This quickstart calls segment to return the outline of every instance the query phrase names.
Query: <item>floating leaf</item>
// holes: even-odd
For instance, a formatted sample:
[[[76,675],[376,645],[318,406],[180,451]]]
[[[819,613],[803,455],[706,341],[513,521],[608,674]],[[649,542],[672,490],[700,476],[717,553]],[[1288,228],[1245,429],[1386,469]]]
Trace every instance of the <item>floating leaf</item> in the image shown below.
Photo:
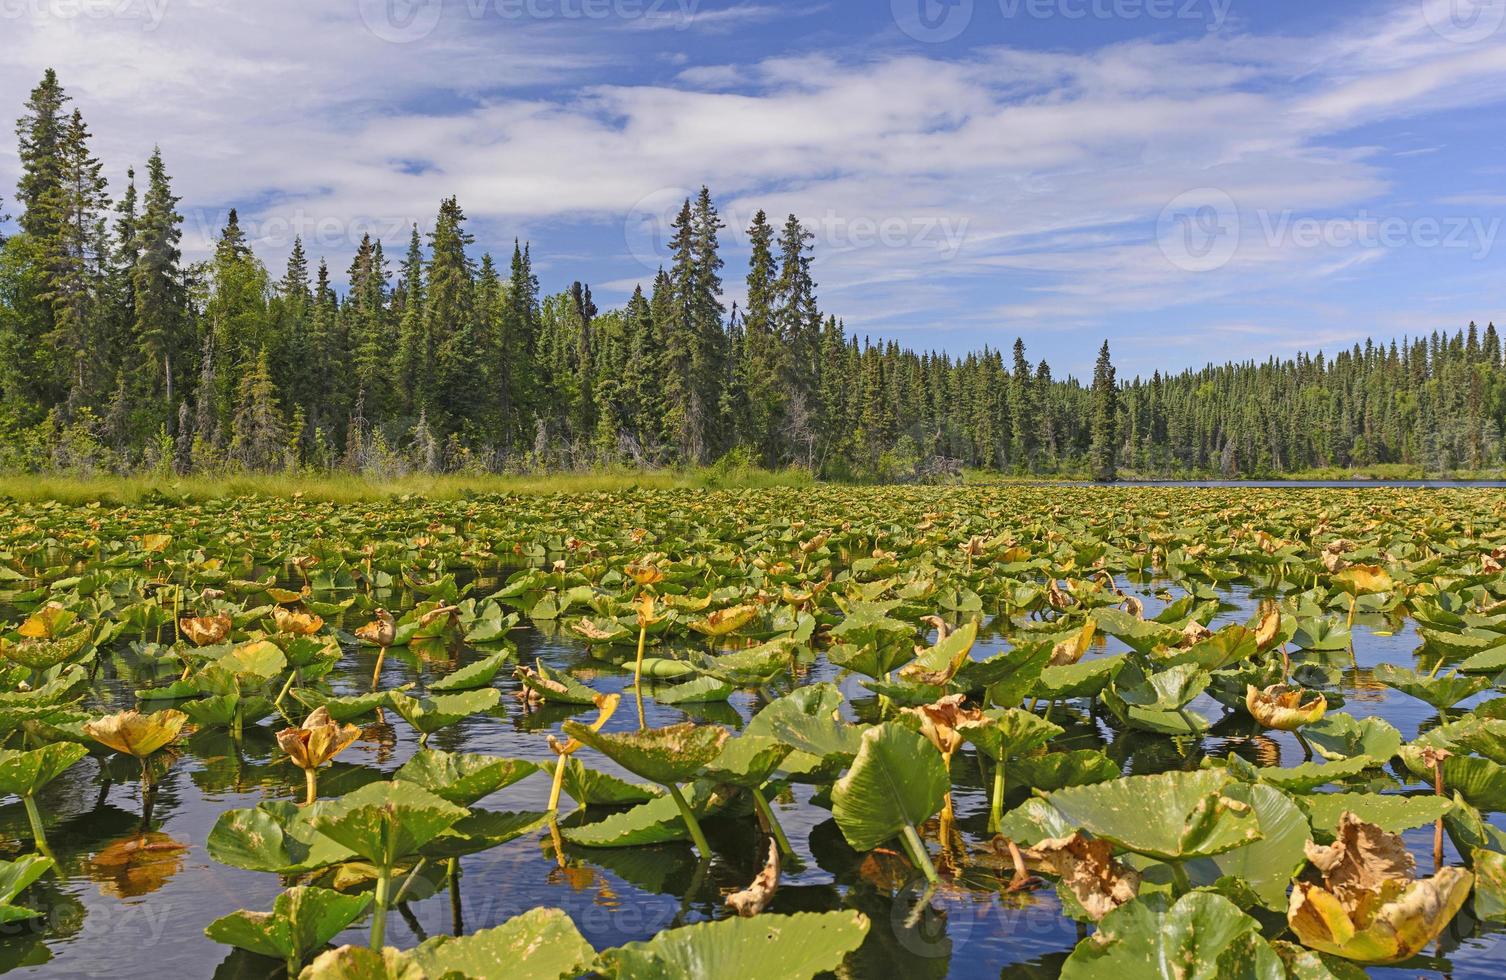
[[[865,730],[850,770],[832,788],[833,813],[845,839],[855,850],[866,851],[879,846],[907,828],[924,822],[939,810],[950,784],[941,754],[922,736],[896,723],[888,723]]]
[[[698,980],[702,978],[745,978],[760,977],[800,980],[837,969],[848,952],[858,947],[869,933],[869,919],[857,911],[739,917],[665,930],[649,940],[604,951],[597,960],[596,971],[608,978],[658,978],[662,980]]]

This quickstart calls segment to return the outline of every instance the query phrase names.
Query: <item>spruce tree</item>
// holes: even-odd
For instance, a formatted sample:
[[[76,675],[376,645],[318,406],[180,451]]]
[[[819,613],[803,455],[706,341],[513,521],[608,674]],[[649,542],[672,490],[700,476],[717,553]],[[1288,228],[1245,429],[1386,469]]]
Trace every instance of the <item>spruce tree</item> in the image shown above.
[[[1090,457],[1093,478],[1099,482],[1114,482],[1117,478],[1118,428],[1118,388],[1115,369],[1111,363],[1109,343],[1105,340],[1100,350],[1095,367],[1092,388],[1092,418],[1091,425],[1092,439]]]
[[[174,195],[159,147],[149,159],[147,169],[148,187],[138,228],[136,251],[137,259],[132,278],[135,306],[133,333],[140,360],[139,373],[146,398],[155,403],[159,420],[170,423],[174,416],[175,385],[181,385],[187,358],[187,295],[180,264],[181,218],[176,209],[179,199]]]

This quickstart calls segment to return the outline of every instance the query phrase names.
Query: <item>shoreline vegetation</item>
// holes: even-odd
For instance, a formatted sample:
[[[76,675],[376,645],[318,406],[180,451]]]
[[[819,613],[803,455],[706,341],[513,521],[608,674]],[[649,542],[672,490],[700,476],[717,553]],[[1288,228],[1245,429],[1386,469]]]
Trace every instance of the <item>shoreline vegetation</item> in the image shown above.
[[[427,230],[414,223],[402,240],[347,242],[328,257],[296,240],[264,256],[233,208],[209,218],[220,231],[207,256],[184,255],[184,219],[163,148],[111,186],[84,117],[51,70],[27,98],[18,121],[20,183],[1,205],[0,290],[0,473],[193,475],[214,483],[224,473],[349,474],[357,486],[413,474],[499,474],[502,487],[549,473],[544,485],[615,485],[648,480],[697,483],[704,469],[799,470],[835,483],[955,482],[965,469],[1061,480],[1114,477],[1264,479],[1279,475],[1498,471],[1506,457],[1506,369],[1500,332],[1490,323],[1295,355],[1120,377],[1104,341],[1088,377],[1073,377],[1016,338],[971,351],[927,350],[851,328],[822,302],[812,235],[798,215],[756,214],[747,230],[747,257],[722,247],[727,224],[706,187],[680,205],[658,267],[630,294],[614,286],[612,304],[527,240],[477,242],[457,198],[445,199]],[[1020,326],[1036,335],[1057,325],[1033,321]]]
[[[51,501],[72,505],[95,503],[112,506],[163,498],[197,501],[243,497],[294,498],[341,503],[356,503],[409,496],[431,500],[447,500],[485,494],[568,494],[679,489],[734,490],[811,486],[824,483],[802,469],[772,470],[713,466],[700,468],[644,470],[621,469],[529,475],[467,474],[417,474],[380,478],[334,472],[97,475],[45,474],[0,474],[0,499],[34,502]],[[1121,472],[1118,485],[1209,480],[1234,483],[1270,481],[1402,481],[1433,480],[1453,482],[1506,480],[1506,471],[1487,471],[1426,474],[1418,467],[1377,466],[1348,469],[1334,468],[1229,480],[1210,474],[1171,477]],[[1092,482],[1088,474],[1025,475],[969,470],[955,483],[973,485],[1012,483],[1033,484],[1067,484]]]

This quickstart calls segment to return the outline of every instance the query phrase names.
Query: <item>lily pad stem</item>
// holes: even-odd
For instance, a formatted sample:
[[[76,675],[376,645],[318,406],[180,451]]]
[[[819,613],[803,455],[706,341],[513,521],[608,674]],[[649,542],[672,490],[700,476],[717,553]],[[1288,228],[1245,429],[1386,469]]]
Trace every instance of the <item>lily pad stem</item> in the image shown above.
[[[393,904],[397,905],[401,903],[419,873],[427,863],[427,858],[421,857],[407,876],[398,890],[393,899]]]
[[[699,855],[704,858],[708,858],[713,854],[695,815],[679,788],[671,782],[666,787],[674,800],[679,810],[693,841]]]
[[[1002,820],[1003,800],[1005,788],[1005,766],[1002,757],[994,768],[993,783],[990,805],[990,812],[987,827],[988,833],[997,833]]]
[[[1174,896],[1179,897],[1191,891],[1192,885],[1182,861],[1170,861],[1169,865],[1172,875]]]
[[[298,675],[298,671],[294,670],[290,674],[274,702],[274,705],[280,708],[283,701]]]
[[[925,875],[929,883],[936,884],[941,880],[930,858],[924,844],[913,826],[907,823],[903,829],[902,841],[911,860]]]
[[[376,885],[374,907],[374,914],[370,937],[370,947],[378,952],[384,947],[385,925],[391,881],[391,865],[385,863],[379,868]]]
[[[36,846],[39,853],[46,857],[55,859],[48,845],[42,820],[33,796],[27,795],[22,797]]]
[[[317,799],[317,770],[313,768],[304,769],[306,785],[306,797],[305,804],[306,806],[314,804]]]
[[[755,807],[762,818],[770,833],[774,837],[781,852],[786,857],[792,859],[796,856],[777,818],[763,793],[761,788],[754,787],[752,791]]]

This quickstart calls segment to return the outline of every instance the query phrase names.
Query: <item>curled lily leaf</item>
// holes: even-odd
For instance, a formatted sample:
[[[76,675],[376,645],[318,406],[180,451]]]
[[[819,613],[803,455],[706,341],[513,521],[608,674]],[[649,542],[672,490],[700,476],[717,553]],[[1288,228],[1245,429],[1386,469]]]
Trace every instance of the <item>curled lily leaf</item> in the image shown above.
[[[56,602],[50,602],[26,619],[17,631],[22,638],[48,640],[57,638],[70,628],[77,620],[77,615]]]
[[[1096,620],[1089,619],[1079,632],[1060,641],[1054,646],[1049,666],[1068,666],[1078,663],[1089,650],[1097,629]]]
[[[693,621],[688,624],[691,629],[712,637],[726,636],[740,629],[752,621],[758,613],[758,607],[750,603],[712,612],[702,619]]]
[[[170,709],[150,714],[143,714],[135,710],[117,713],[86,723],[83,728],[85,734],[110,749],[142,759],[172,743],[177,737],[188,719],[184,713]]]
[[[1247,710],[1264,727],[1281,731],[1294,731],[1305,725],[1312,724],[1322,719],[1327,712],[1327,700],[1322,694],[1284,685],[1275,685],[1262,689],[1248,684],[1245,701]],[[1304,698],[1310,694],[1312,698],[1304,702]]]
[[[229,637],[233,624],[231,617],[227,614],[221,613],[212,616],[196,617],[187,617],[179,619],[179,627],[183,634],[197,646],[207,646],[221,643]]]
[[[1141,882],[1141,874],[1117,861],[1113,856],[1113,846],[1107,840],[1091,839],[1079,832],[1070,837],[1046,839],[1020,852],[1030,870],[1048,873],[1060,879],[1094,921],[1098,921],[1112,911],[1137,897]]]
[[[359,627],[353,632],[356,637],[368,643],[384,648],[392,646],[396,637],[396,621],[387,609],[379,608],[374,611],[375,620]]]
[[[662,621],[664,617],[656,613],[654,599],[652,595],[645,593],[635,605],[636,617],[640,629],[645,629]]]
[[[1415,863],[1399,836],[1388,833],[1348,812],[1341,818],[1336,841],[1330,846],[1307,845],[1308,859],[1322,875],[1322,884],[1302,881],[1295,886],[1288,907],[1288,922],[1294,932],[1308,948],[1369,964],[1395,963],[1412,957],[1442,932],[1464,904],[1473,885],[1473,875],[1463,868],[1445,867],[1428,879],[1413,879]]]
[[[962,708],[967,696],[959,694],[945,697],[933,704],[904,710],[920,720],[920,732],[948,759],[964,743],[964,738],[959,732],[959,728],[968,723],[981,723],[985,721],[981,710]]]
[[[624,573],[630,577],[640,588],[660,583],[664,578],[664,573],[659,566],[650,562],[642,561],[628,564],[624,568]]]
[[[273,609],[272,616],[278,632],[299,635],[313,635],[323,628],[324,622],[321,617],[312,613],[289,610],[279,606]]]
[[[276,736],[279,747],[287,754],[293,763],[305,772],[308,792],[307,802],[312,803],[317,798],[316,785],[316,771],[359,738],[361,731],[357,726],[350,724],[341,725],[333,720],[324,706],[320,706],[310,713],[301,726],[280,730]]]
[[[749,917],[763,912],[771,902],[778,887],[781,868],[780,861],[780,853],[777,841],[770,839],[769,844],[769,853],[765,865],[748,887],[729,896],[726,901],[726,906],[741,916]]]

